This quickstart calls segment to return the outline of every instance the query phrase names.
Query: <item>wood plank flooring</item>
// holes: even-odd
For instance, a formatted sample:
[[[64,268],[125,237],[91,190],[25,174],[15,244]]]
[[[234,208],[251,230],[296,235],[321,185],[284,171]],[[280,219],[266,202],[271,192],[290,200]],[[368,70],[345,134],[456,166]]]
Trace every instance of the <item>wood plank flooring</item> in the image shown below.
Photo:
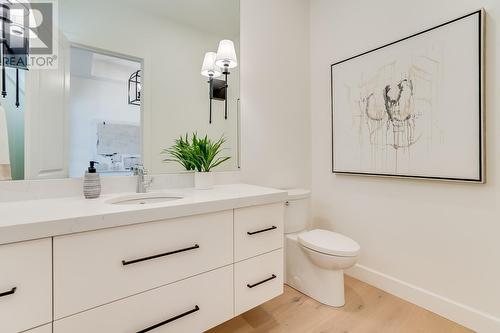
[[[346,307],[337,309],[323,305],[293,289],[286,285],[284,294],[223,324],[211,329],[207,333],[345,333],[463,333],[472,331],[433,313],[353,278],[346,276]]]

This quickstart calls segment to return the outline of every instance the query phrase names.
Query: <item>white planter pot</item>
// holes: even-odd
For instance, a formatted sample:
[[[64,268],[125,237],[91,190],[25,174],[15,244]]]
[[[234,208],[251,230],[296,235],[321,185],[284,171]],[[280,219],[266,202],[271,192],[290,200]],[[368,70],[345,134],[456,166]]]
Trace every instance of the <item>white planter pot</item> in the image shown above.
[[[215,181],[215,174],[212,172],[195,172],[195,188],[198,189],[204,190],[213,188]]]

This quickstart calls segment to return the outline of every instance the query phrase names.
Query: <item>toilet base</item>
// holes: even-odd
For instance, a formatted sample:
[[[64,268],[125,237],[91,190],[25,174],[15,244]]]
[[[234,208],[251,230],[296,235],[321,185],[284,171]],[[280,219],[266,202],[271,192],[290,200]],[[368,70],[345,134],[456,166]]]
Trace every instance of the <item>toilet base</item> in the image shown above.
[[[299,276],[292,276],[286,280],[286,284],[321,303],[333,307],[343,307],[345,304],[344,282],[343,271],[333,271],[329,273],[336,273],[327,275],[336,275],[331,279],[327,279],[324,283],[316,285],[316,287],[312,285],[304,284]],[[323,275],[326,277],[327,274]]]
[[[324,304],[335,307],[341,307],[345,305],[344,278],[344,273],[342,269],[335,270],[331,269],[324,269],[317,266],[312,262],[298,242],[295,234],[290,235],[286,235],[285,240],[286,244],[285,251],[286,265],[285,280],[286,284],[314,299]]]

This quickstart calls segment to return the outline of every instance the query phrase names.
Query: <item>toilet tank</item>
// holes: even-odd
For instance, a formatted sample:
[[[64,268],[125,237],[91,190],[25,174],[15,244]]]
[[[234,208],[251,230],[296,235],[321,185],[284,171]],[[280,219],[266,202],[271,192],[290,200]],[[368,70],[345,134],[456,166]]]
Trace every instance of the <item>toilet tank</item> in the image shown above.
[[[311,191],[304,189],[288,189],[288,199],[286,203],[285,212],[285,234],[293,233],[302,231],[308,229],[311,217],[310,210],[310,197]]]

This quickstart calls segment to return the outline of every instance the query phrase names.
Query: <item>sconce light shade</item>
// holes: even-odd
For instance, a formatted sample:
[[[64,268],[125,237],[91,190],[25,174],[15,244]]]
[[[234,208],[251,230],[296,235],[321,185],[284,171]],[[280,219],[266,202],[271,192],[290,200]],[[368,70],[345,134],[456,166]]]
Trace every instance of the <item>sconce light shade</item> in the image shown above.
[[[216,53],[214,52],[207,52],[204,57],[204,58],[201,70],[201,75],[202,75],[208,78],[212,77],[218,77],[222,74],[220,70],[216,64],[215,65]]]
[[[215,60],[215,64],[220,67],[234,68],[238,66],[234,44],[231,40],[221,40],[218,48],[217,55]]]

